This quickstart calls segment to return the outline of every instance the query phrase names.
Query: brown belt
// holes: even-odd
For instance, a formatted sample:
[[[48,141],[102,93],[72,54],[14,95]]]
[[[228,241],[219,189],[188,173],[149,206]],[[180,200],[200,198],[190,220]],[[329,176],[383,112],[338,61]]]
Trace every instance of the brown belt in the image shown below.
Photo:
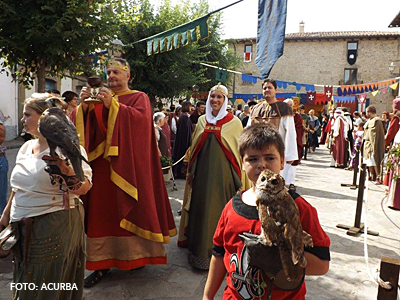
[[[5,156],[5,152],[1,152],[0,154],[0,158],[1,157]]]

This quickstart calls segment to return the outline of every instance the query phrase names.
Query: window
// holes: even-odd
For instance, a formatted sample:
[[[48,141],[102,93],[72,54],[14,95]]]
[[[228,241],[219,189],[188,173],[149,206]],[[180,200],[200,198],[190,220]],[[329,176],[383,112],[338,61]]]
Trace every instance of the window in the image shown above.
[[[344,76],[344,85],[352,85],[357,84],[357,69],[345,69]]]
[[[358,42],[348,42],[347,47],[348,50],[357,50],[358,48]]]
[[[244,47],[246,53],[252,53],[252,45],[245,45],[245,49]]]
[[[46,92],[48,90],[54,90],[58,87],[56,87],[56,82],[54,80],[50,79],[45,79],[45,88]]]
[[[250,44],[244,46],[244,62],[250,62],[252,59],[252,45]]]

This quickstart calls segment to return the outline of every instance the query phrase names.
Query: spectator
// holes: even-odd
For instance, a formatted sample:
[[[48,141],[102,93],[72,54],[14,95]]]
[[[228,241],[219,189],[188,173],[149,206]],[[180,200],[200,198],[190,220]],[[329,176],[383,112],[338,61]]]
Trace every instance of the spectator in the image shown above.
[[[190,145],[191,138],[193,127],[191,122],[189,113],[193,105],[188,101],[184,101],[182,104],[182,113],[179,118],[177,125],[177,130],[173,152],[173,159],[174,163],[178,162],[185,154]],[[186,175],[182,171],[183,162],[181,161],[173,167],[174,177],[180,179],[185,179]]]
[[[68,117],[71,117],[72,112],[78,105],[78,96],[75,92],[71,91],[67,91],[63,93],[62,96],[67,104],[66,113]]]
[[[190,115],[190,119],[194,127],[196,125],[199,117],[204,114],[206,105],[204,101],[199,101],[196,103],[196,107],[194,112]]]

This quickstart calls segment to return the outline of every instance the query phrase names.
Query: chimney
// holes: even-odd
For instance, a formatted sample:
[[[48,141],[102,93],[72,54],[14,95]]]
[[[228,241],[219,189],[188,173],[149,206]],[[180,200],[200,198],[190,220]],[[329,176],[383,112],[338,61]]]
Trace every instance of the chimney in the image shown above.
[[[299,33],[304,33],[304,28],[305,24],[304,21],[301,21],[299,24]]]

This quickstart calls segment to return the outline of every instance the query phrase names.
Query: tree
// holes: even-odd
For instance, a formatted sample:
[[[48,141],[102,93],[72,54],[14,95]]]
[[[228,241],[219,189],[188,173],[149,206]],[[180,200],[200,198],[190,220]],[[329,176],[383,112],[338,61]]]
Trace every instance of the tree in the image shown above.
[[[207,90],[215,83],[215,69],[210,69],[198,64],[202,62],[210,62],[224,68],[233,68],[238,62],[234,54],[228,51],[220,36],[220,14],[212,14],[209,20],[210,37],[205,40],[190,44],[184,47],[155,55],[147,56],[147,46],[145,42],[132,45],[135,41],[154,35],[205,15],[210,11],[206,0],[202,0],[194,5],[188,1],[182,1],[173,7],[170,0],[163,0],[156,12],[148,0],[124,1],[116,10],[120,17],[120,31],[119,36],[125,45],[126,57],[131,66],[134,87],[147,93],[153,102],[157,98],[172,98],[178,96],[188,96],[192,93],[191,88],[195,84],[201,87],[201,90]],[[140,22],[136,22],[131,18],[140,18]]]
[[[112,12],[109,8],[109,3],[105,0],[54,0],[50,1],[44,0],[0,0],[0,55],[4,60],[1,67],[0,72],[4,72],[7,66],[10,70],[19,65],[16,74],[18,80],[27,86],[33,84],[33,79],[38,78],[38,92],[44,92],[46,72],[50,72],[54,75],[62,76],[65,71],[75,74],[89,69],[93,64],[89,56],[98,49],[103,49],[110,46],[109,42],[112,37],[114,24],[111,20]]]

